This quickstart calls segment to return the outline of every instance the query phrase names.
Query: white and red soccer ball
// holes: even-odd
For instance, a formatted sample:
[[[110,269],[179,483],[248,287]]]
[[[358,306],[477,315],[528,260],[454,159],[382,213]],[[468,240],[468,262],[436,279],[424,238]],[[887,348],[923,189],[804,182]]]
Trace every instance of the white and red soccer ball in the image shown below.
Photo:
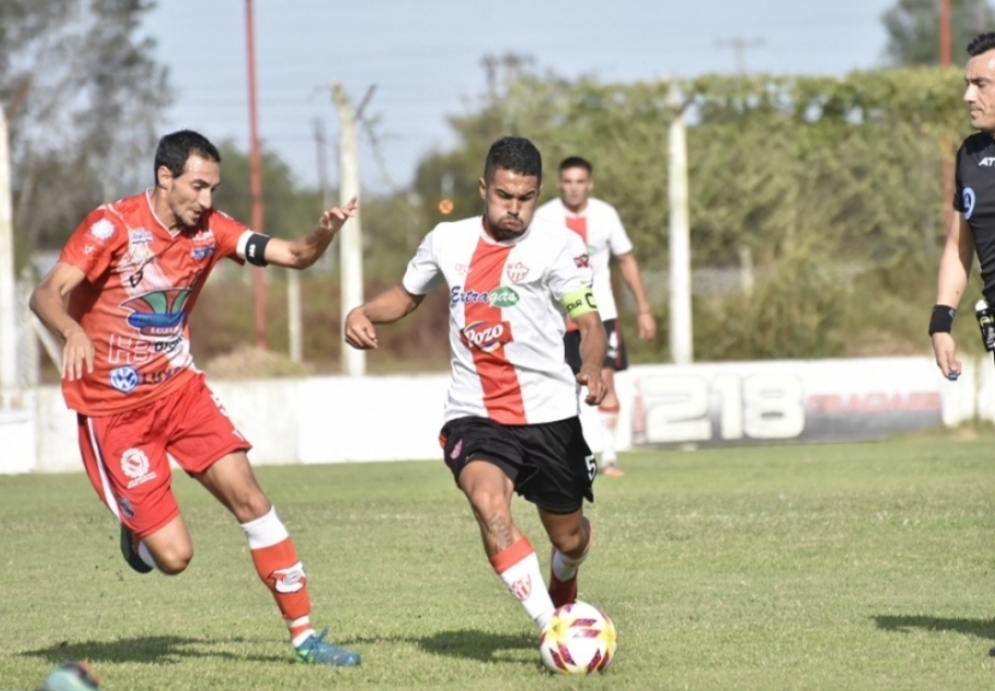
[[[565,674],[586,674],[605,670],[614,659],[617,641],[616,630],[610,618],[595,606],[582,602],[575,602],[558,608],[540,634],[540,654],[545,665],[554,672]]]

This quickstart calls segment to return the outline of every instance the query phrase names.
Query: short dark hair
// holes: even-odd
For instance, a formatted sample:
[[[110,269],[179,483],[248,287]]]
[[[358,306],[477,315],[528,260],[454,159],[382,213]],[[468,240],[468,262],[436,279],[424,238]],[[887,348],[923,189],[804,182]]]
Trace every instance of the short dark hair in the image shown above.
[[[192,130],[183,130],[164,135],[158,143],[154,161],[154,181],[158,187],[158,171],[161,166],[166,166],[175,177],[182,175],[187,161],[192,155],[197,155],[208,160],[212,160],[220,164],[221,156],[218,150],[206,137]]]
[[[571,156],[566,158],[560,163],[559,170],[561,173],[565,170],[573,168],[582,168],[586,170],[590,176],[593,172],[593,166],[589,161],[579,156]]]
[[[990,50],[995,49],[995,32],[980,33],[967,44],[967,53],[972,57],[982,54]]]
[[[542,182],[542,163],[541,154],[532,142],[525,138],[510,136],[506,136],[499,139],[492,144],[487,155],[484,172],[484,179],[490,182],[493,178],[494,172],[499,168],[511,171],[526,176],[535,176],[538,183]]]

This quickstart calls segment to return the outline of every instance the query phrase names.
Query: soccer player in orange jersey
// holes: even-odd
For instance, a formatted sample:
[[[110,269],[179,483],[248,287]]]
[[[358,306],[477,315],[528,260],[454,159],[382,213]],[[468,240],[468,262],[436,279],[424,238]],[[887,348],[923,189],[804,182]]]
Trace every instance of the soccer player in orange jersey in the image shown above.
[[[358,665],[360,655],[330,644],[312,628],[306,575],[287,530],[255,478],[246,453],[252,446],[235,426],[191,359],[187,319],[213,267],[225,256],[238,262],[303,269],[316,262],[357,207],[356,199],[343,207],[327,209],[312,232],[293,242],[258,234],[212,207],[212,196],[220,182],[220,156],[214,145],[201,135],[187,130],[165,135],[158,144],[154,164],[155,185],[145,192],[93,210],[74,231],[55,266],[32,293],[30,306],[48,328],[64,338],[62,365],[63,393],[68,406],[77,412],[79,442],[86,470],[96,493],[121,522],[121,549],[130,566],[140,573],[178,574],[186,568],[193,555],[192,543],[171,488],[171,473],[167,453],[232,512],[244,530],[258,575],[271,591],[288,626],[298,662],[342,666]]]
[[[591,525],[583,513],[583,500],[593,501],[595,459],[584,439],[579,419],[578,386],[586,387],[585,403],[597,406],[606,392],[600,371],[606,352],[606,338],[591,287],[592,274],[584,243],[565,227],[533,218],[542,182],[541,154],[529,140],[505,136],[491,146],[479,184],[484,214],[453,223],[441,223],[424,238],[400,283],[351,311],[346,320],[346,341],[356,349],[377,348],[376,325],[390,323],[410,314],[435,287],[445,284],[450,298],[450,336],[452,375],[441,438],[444,460],[473,509],[491,566],[540,629],[550,620],[555,608],[576,600],[578,567],[585,561],[591,541]],[[548,590],[544,587],[538,559],[530,542],[511,519],[510,503],[514,492],[535,504],[552,547],[552,572]],[[563,334],[568,313],[578,323],[582,364],[575,378],[564,359]]]
[[[593,289],[608,338],[608,353],[601,373],[607,387],[607,393],[599,408],[602,445],[602,472],[609,476],[621,476],[623,472],[617,463],[615,440],[620,404],[615,390],[614,373],[628,368],[627,355],[615,304],[609,266],[610,257],[615,256],[623,279],[630,289],[637,303],[639,337],[647,341],[656,336],[656,322],[647,298],[638,264],[633,252],[633,246],[616,211],[611,205],[590,196],[594,185],[592,164],[581,157],[573,156],[561,161],[558,181],[559,197],[539,207],[536,216],[565,226],[577,234],[587,246],[593,273]],[[575,373],[579,371],[581,360],[579,352],[580,337],[574,324],[568,324],[565,343],[567,361]]]

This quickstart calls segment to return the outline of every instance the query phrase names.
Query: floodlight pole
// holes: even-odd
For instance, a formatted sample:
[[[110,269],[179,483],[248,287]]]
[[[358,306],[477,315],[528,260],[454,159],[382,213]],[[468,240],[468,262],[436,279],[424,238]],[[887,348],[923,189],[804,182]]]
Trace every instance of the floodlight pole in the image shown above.
[[[262,192],[261,169],[258,135],[254,28],[253,7],[252,0],[245,0],[246,19],[250,136],[250,185],[252,201],[252,229],[258,233],[264,233],[264,214]],[[266,334],[265,289],[263,268],[256,266],[253,270],[255,312],[256,345],[260,349],[267,350]]]

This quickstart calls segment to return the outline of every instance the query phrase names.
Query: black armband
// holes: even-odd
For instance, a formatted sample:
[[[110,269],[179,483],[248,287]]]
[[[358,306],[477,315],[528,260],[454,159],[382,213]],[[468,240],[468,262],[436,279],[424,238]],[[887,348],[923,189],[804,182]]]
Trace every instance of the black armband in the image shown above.
[[[267,245],[270,240],[269,236],[258,233],[252,233],[247,240],[245,248],[245,260],[256,266],[265,267],[268,263],[265,258],[265,250]]]
[[[933,307],[929,325],[929,335],[931,336],[936,333],[950,333],[952,328],[953,320],[956,314],[956,309],[952,307],[938,304]]]

